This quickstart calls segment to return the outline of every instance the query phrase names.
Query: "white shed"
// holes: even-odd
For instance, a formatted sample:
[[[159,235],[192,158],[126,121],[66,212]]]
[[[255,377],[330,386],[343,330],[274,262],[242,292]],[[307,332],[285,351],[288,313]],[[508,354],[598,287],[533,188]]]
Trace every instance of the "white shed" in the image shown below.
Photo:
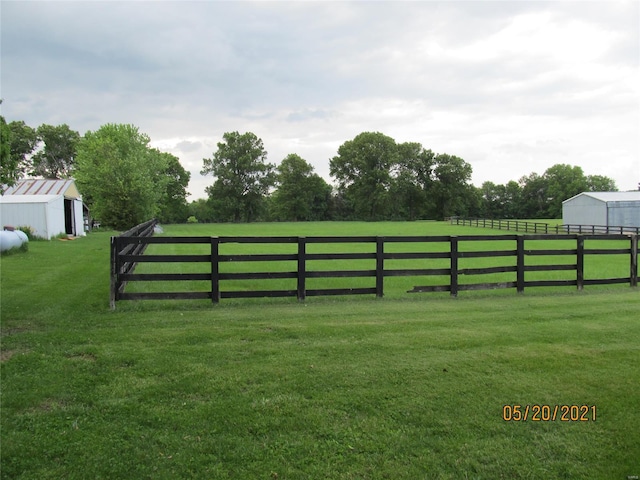
[[[563,202],[563,224],[568,225],[590,225],[616,227],[640,227],[640,191],[629,191],[627,192],[583,192]]]
[[[30,226],[36,235],[45,238],[50,239],[60,234],[79,236],[85,235],[83,207],[83,202],[74,181],[69,179],[64,180],[28,179],[19,181],[13,186],[6,189],[0,199],[0,225],[17,227],[24,226]]]

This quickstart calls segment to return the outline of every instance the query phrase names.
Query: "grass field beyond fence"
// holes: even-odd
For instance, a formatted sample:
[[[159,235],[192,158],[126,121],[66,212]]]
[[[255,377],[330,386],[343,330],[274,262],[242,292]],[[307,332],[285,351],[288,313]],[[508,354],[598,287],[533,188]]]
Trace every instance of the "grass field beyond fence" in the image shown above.
[[[31,242],[29,252],[1,258],[1,396],[0,465],[2,478],[35,479],[133,478],[344,479],[492,479],[585,478],[625,480],[640,473],[640,363],[639,290],[623,285],[531,290],[517,296],[512,292],[472,292],[453,300],[446,294],[315,298],[302,304],[288,299],[235,300],[213,306],[208,302],[126,302],[109,311],[109,231],[72,241]],[[342,223],[167,226],[170,235],[426,235],[490,233],[474,227],[454,227],[439,223]],[[534,408],[529,408],[526,421],[504,421],[503,414],[525,413],[526,406],[589,406],[588,415],[575,421],[534,421]],[[619,267],[593,264],[594,269]]]

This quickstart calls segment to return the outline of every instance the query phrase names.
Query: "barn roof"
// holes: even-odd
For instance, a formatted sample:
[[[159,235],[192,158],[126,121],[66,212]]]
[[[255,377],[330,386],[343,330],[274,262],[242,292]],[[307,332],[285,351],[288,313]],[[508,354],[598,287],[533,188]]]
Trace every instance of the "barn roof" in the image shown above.
[[[583,192],[568,199],[563,202],[564,203],[569,201],[575,198],[583,195],[591,197],[604,202],[617,202],[640,201],[640,190],[638,191],[614,192]]]
[[[24,179],[17,182],[15,185],[8,188],[4,191],[3,196],[22,196],[63,195],[68,198],[81,198],[74,181],[71,179]]]

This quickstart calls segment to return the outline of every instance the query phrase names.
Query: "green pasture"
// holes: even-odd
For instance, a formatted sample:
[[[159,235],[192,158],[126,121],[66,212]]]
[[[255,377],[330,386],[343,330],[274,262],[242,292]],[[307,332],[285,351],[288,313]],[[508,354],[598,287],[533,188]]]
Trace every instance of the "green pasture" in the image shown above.
[[[330,222],[174,225],[165,227],[164,236],[280,236],[284,237],[299,236],[312,237],[335,236],[386,236],[507,235],[516,233],[473,227],[453,226],[445,222],[426,222]],[[629,255],[590,255],[585,260],[585,279],[629,277]],[[385,298],[407,298],[407,292],[416,286],[445,285],[449,284],[449,276],[400,276],[384,278]],[[296,279],[270,279],[266,280],[222,280],[220,286],[222,291],[245,290],[296,290]],[[210,282],[132,282],[126,287],[129,292],[197,291],[211,291]],[[221,244],[219,254],[296,254],[297,243],[279,244]],[[296,272],[297,262],[293,261],[273,262],[245,262],[221,263],[220,273],[243,272]],[[355,277],[351,278],[307,278],[307,289],[334,288],[363,288],[375,286],[375,277]],[[312,260],[307,262],[307,269],[315,271],[340,270],[375,270],[375,259],[360,260]],[[201,273],[211,271],[208,263],[149,263],[138,266],[137,273]],[[307,253],[375,253],[376,243],[351,243],[317,244],[309,243],[306,248]],[[420,259],[416,260],[385,260],[385,269],[445,269],[450,267],[449,259]],[[426,252],[449,251],[448,243],[385,243],[385,253],[398,252]],[[149,246],[147,254],[209,254],[209,245],[178,244]],[[459,245],[460,252],[471,251],[516,250],[515,240],[478,241],[461,241]],[[459,269],[467,269],[500,266],[515,266],[517,258],[513,257],[463,258],[459,260]],[[459,284],[511,282],[516,280],[516,272],[479,275],[459,275]],[[576,250],[576,240],[560,240],[550,241],[530,240],[525,243],[525,249],[545,249]],[[576,264],[575,254],[527,257],[525,265]],[[527,272],[525,280],[575,280],[575,271],[560,271]],[[629,248],[629,241],[586,240],[585,248]],[[576,287],[551,287],[553,292],[563,288],[571,290]],[[460,295],[475,295],[477,292],[461,292]],[[515,294],[515,288],[507,291]]]
[[[385,297],[315,297],[302,303],[292,299],[223,300],[218,306],[206,301],[119,302],[115,311],[109,310],[109,231],[72,241],[31,242],[28,252],[0,258],[0,476],[4,479],[164,479],[187,478],[290,479],[537,479],[541,478],[622,479],[640,475],[640,365],[640,294],[628,285],[588,286],[580,293],[574,288],[532,288],[519,295],[514,290],[462,292],[455,299],[446,294],[405,294],[404,289],[418,279],[388,278]],[[427,222],[408,223],[335,223],[165,226],[166,235],[438,235],[501,234],[505,232]],[[504,421],[504,406],[549,405],[590,407],[582,421],[533,421],[531,407],[526,421]],[[593,275],[628,275],[628,259],[597,256],[588,267]]]

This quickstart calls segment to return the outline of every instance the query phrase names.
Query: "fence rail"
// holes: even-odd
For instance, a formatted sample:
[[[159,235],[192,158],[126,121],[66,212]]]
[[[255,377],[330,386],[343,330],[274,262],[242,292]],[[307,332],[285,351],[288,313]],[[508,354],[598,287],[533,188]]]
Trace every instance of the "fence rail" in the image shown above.
[[[511,220],[455,217],[451,217],[450,221],[452,225],[474,226],[479,227],[511,231],[529,233],[559,234],[563,233],[570,234],[572,233],[598,235],[605,234],[640,234],[640,227],[624,226],[581,225],[572,224],[554,225],[542,222],[519,220]]]
[[[178,299],[210,299],[214,304],[225,298],[280,297],[296,297],[300,300],[313,296],[370,294],[379,297],[384,296],[385,278],[407,276],[449,276],[447,284],[415,286],[406,293],[433,292],[447,292],[456,297],[459,291],[510,288],[523,292],[526,287],[553,286],[575,286],[580,290],[586,285],[626,283],[637,287],[638,267],[638,237],[634,235],[615,235],[535,234],[528,235],[415,236],[293,237],[178,237],[120,236],[111,238],[111,307],[120,300]],[[584,278],[584,258],[591,255],[624,255],[629,257],[629,275],[612,278]],[[125,292],[125,286],[130,282],[159,282],[207,281],[207,291],[174,292]],[[295,288],[254,290],[221,290],[220,282],[244,280],[265,280],[269,279],[296,279]],[[210,271],[195,273],[134,273],[136,265],[143,263],[210,264]],[[220,246],[226,244],[293,244],[295,253],[220,253]],[[240,264],[245,262],[271,263],[276,262],[295,262],[296,268],[289,271],[220,272],[220,264]],[[373,284],[367,287],[356,285],[346,288],[308,288],[308,280],[319,278],[353,278],[368,277],[374,279]],[[144,254],[146,247],[152,245],[205,245],[206,253],[192,254]],[[356,270],[324,269],[311,269],[308,261],[370,260],[369,268]],[[353,252],[309,253],[307,249],[310,244],[345,244],[369,245],[373,252]],[[460,268],[460,261],[473,258],[501,258],[515,258],[515,265],[494,265],[470,268]],[[412,260],[441,261],[433,268],[385,268],[385,262],[392,260]],[[460,283],[460,277],[488,275],[498,273],[514,273],[514,279],[500,282]],[[528,265],[525,259],[538,256],[573,256],[574,260],[569,263],[542,265]],[[574,271],[575,279],[537,279],[526,278],[529,272]],[[408,244],[412,243],[433,244],[440,247],[421,251],[385,251],[385,247],[392,244]],[[576,241],[567,249],[531,247],[530,241],[550,241],[554,240]],[[595,240],[619,241],[622,248],[585,248],[585,244]],[[491,242],[493,250],[469,250],[469,245],[475,242]],[[495,249],[495,242],[506,245],[499,250]],[[442,268],[443,258],[449,264],[446,268]]]
[[[137,265],[137,259],[144,254],[148,244],[141,242],[126,242],[122,239],[131,238],[151,238],[154,232],[155,227],[158,223],[156,219],[153,219],[138,225],[123,233],[118,237],[111,237],[110,247],[111,255],[111,287],[110,304],[112,309],[115,308],[115,302],[118,296],[123,294],[125,287],[127,283],[126,276],[132,273]]]

